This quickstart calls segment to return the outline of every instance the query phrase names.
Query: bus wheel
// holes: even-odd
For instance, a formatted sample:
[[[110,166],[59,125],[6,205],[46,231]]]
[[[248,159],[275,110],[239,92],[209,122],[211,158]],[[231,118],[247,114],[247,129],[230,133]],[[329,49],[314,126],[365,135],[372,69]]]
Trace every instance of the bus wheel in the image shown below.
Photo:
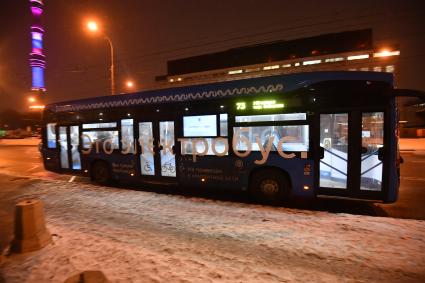
[[[111,176],[108,164],[106,162],[102,161],[96,161],[92,167],[92,172],[91,177],[94,182],[99,184],[104,185],[109,183],[111,179]]]
[[[250,191],[252,195],[256,200],[258,199],[267,203],[274,204],[280,204],[288,198],[290,187],[289,182],[287,178],[284,174],[277,170],[271,169],[265,169],[254,173],[251,178],[250,187]]]

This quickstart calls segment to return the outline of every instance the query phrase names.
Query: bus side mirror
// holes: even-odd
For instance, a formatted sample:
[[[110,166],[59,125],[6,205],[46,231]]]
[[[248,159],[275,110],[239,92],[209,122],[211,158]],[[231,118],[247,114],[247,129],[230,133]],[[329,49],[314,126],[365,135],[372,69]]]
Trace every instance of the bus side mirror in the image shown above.
[[[378,159],[381,161],[383,161],[384,157],[384,147],[382,147],[378,149]]]
[[[323,159],[324,158],[324,154],[325,150],[323,147],[319,147],[319,155],[320,159]]]

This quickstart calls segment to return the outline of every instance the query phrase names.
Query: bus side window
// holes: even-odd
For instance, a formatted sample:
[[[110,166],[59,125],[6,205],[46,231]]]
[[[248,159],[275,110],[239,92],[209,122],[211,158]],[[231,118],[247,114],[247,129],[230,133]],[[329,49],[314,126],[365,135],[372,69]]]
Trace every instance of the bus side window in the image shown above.
[[[133,119],[122,119],[121,122],[121,133],[122,141],[121,139],[122,145],[122,149],[123,153],[134,153],[134,138],[133,123]]]
[[[217,128],[217,115],[184,116],[183,119],[184,138],[189,138],[183,143],[181,148],[182,154],[192,154],[195,149],[192,147],[196,147],[196,151],[196,152],[201,153],[205,151],[205,144],[208,148],[206,155],[215,155],[215,154],[212,148],[214,139],[219,136],[224,137],[228,137],[228,125],[227,127],[228,114],[219,114],[219,124]],[[214,143],[216,152],[225,152],[225,145],[221,142]],[[196,141],[191,138],[197,139],[201,139],[206,142]]]
[[[286,126],[259,126],[245,127],[248,131],[242,131],[242,127],[233,127],[234,133],[239,132],[240,135],[237,139],[236,150],[247,150],[247,146],[242,140],[242,135],[250,142],[253,151],[259,151],[260,147],[256,139],[259,138],[262,147],[266,146],[271,138],[273,138],[273,145],[271,149],[273,151],[277,151],[277,147],[281,138],[288,137],[288,140],[282,144],[283,151],[296,152],[307,152],[309,149],[309,132],[308,125],[290,125]]]
[[[56,148],[56,134],[55,129],[56,123],[48,123],[46,127],[47,135],[47,148]]]
[[[225,137],[229,136],[228,135],[228,114],[220,114],[220,136]]]

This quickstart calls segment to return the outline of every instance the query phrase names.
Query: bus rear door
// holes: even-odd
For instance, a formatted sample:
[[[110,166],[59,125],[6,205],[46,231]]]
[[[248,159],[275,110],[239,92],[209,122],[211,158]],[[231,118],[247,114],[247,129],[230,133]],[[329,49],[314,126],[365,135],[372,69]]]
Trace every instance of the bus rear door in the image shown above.
[[[316,157],[316,186],[319,194],[348,197],[374,199],[378,200],[383,198],[383,172],[384,166],[383,162],[384,154],[384,111],[345,111],[347,112],[323,113],[318,113],[316,121],[317,125],[315,135],[316,139],[315,143],[318,147]]]

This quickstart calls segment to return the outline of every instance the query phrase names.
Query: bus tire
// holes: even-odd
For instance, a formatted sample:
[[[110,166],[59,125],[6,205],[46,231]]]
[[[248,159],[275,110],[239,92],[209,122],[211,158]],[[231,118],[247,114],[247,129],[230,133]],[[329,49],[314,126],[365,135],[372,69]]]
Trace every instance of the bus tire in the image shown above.
[[[282,204],[288,198],[290,191],[290,183],[288,177],[282,172],[276,169],[268,168],[266,169],[262,169],[258,171],[253,173],[250,180],[250,192],[254,199],[271,204]]]
[[[98,184],[103,185],[109,184],[111,180],[111,175],[110,170],[108,164],[104,161],[97,161],[93,164],[91,172],[91,180]]]

